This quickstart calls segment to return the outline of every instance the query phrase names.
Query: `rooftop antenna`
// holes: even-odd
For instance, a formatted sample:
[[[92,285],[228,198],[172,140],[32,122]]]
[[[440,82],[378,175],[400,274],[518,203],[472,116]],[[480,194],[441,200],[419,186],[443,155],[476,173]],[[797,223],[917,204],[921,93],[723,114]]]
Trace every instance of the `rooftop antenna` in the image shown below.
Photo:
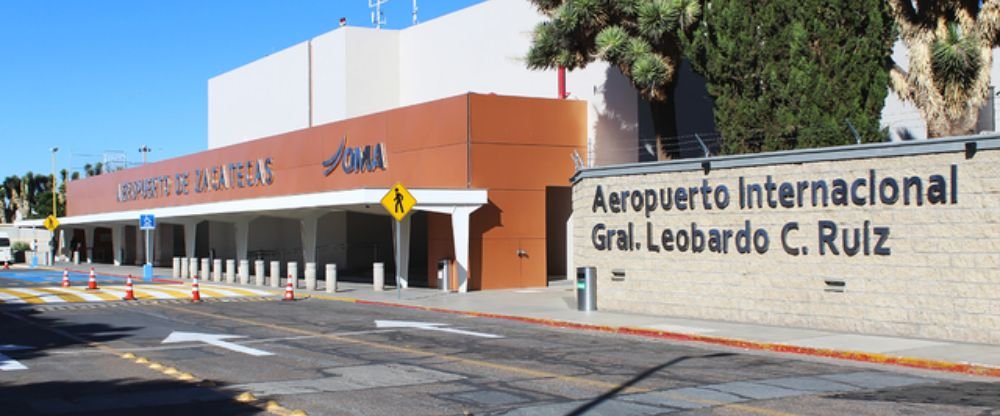
[[[417,0],[413,0],[412,3],[412,25],[416,25],[418,22],[418,11]]]
[[[369,9],[373,9],[371,16],[372,23],[376,29],[380,29],[382,25],[386,24],[386,20],[381,10],[381,6],[390,0],[368,0]]]

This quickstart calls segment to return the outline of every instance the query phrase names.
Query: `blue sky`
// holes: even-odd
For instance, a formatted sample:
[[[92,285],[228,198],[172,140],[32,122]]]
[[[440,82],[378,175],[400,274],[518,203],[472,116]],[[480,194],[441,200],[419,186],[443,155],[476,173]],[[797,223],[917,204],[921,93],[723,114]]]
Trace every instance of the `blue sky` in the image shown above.
[[[148,0],[0,0],[0,169],[0,178],[29,171],[47,174],[51,169],[51,147],[58,146],[57,169],[82,171],[84,164],[100,162],[106,152],[122,152],[132,165],[142,160],[138,149],[144,144],[153,150],[147,156],[151,162],[197,152],[207,148],[207,79],[336,28],[340,17],[347,17],[348,25],[371,27],[368,0],[172,0],[168,1]],[[483,0],[418,0],[419,16],[421,22],[478,3]],[[410,26],[412,0],[389,0],[383,7],[388,29]]]

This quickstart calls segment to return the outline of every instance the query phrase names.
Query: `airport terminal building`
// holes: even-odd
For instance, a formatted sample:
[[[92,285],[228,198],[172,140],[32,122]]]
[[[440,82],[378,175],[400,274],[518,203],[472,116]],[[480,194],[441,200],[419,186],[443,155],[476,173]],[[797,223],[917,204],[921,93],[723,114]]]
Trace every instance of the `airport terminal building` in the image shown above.
[[[208,80],[208,151],[72,182],[68,188],[68,218],[61,218],[64,246],[95,262],[138,264],[145,262],[145,242],[137,223],[140,214],[152,214],[157,218],[152,260],[157,266],[169,266],[174,257],[274,261],[297,264],[299,277],[306,263],[315,263],[321,279],[325,264],[336,263],[340,279],[371,279],[373,262],[385,263],[387,277],[395,272],[392,219],[378,201],[397,182],[408,188],[418,203],[402,225],[402,284],[435,287],[439,261],[449,260],[452,290],[545,286],[548,280],[565,278],[568,265],[566,225],[570,215],[570,179],[578,164],[588,164],[599,140],[607,148],[635,149],[634,120],[638,104],[634,90],[615,88],[617,109],[606,109],[603,85],[609,81],[628,86],[623,77],[602,64],[573,75],[569,89],[587,93],[578,100],[552,100],[557,88],[555,71],[528,71],[519,57],[529,48],[531,27],[542,18],[528,3],[517,0],[493,0],[402,30],[379,30],[346,25]],[[603,163],[632,162],[636,157],[608,150]],[[592,123],[595,111],[612,111],[623,121]]]
[[[146,262],[138,216],[153,213],[158,221],[151,261],[166,267],[176,257],[293,262],[298,275],[311,263],[322,279],[324,264],[337,264],[338,277],[370,282],[374,263],[385,263],[387,277],[398,271],[404,286],[446,287],[456,291],[544,286],[554,279],[572,278],[577,267],[595,267],[599,309],[969,342],[1000,344],[1000,188],[997,184],[1000,136],[990,135],[643,163],[649,125],[640,98],[619,71],[599,61],[568,76],[569,100],[557,99],[556,71],[528,71],[521,58],[530,45],[531,28],[544,18],[526,1],[492,0],[400,31],[342,27],[208,80],[208,151],[68,183],[68,217],[60,219],[64,242],[92,261],[137,264]],[[399,183],[409,189],[417,203],[402,224],[398,266],[394,260],[393,220],[379,201]],[[437,282],[439,263],[449,271],[449,281]]]

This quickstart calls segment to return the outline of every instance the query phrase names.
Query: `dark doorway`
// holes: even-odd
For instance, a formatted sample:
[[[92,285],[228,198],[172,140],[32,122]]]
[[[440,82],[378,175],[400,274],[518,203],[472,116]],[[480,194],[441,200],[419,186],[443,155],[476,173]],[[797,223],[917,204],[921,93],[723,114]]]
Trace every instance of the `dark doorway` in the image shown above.
[[[549,281],[566,279],[566,247],[567,243],[566,234],[566,223],[572,213],[572,189],[568,187],[546,187],[546,270]]]

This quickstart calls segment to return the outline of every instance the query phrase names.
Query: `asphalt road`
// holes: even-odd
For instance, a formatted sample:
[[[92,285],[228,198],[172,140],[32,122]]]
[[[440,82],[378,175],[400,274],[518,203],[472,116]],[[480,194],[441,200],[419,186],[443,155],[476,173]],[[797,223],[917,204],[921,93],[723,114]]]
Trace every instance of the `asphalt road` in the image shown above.
[[[0,307],[0,351],[27,369],[0,372],[0,415],[290,414],[299,409],[311,415],[728,415],[741,414],[764,415],[1000,415],[1000,383],[952,375],[736,350],[626,336],[554,328],[509,321],[316,299],[291,302],[253,300],[192,304],[182,301],[54,305]]]

